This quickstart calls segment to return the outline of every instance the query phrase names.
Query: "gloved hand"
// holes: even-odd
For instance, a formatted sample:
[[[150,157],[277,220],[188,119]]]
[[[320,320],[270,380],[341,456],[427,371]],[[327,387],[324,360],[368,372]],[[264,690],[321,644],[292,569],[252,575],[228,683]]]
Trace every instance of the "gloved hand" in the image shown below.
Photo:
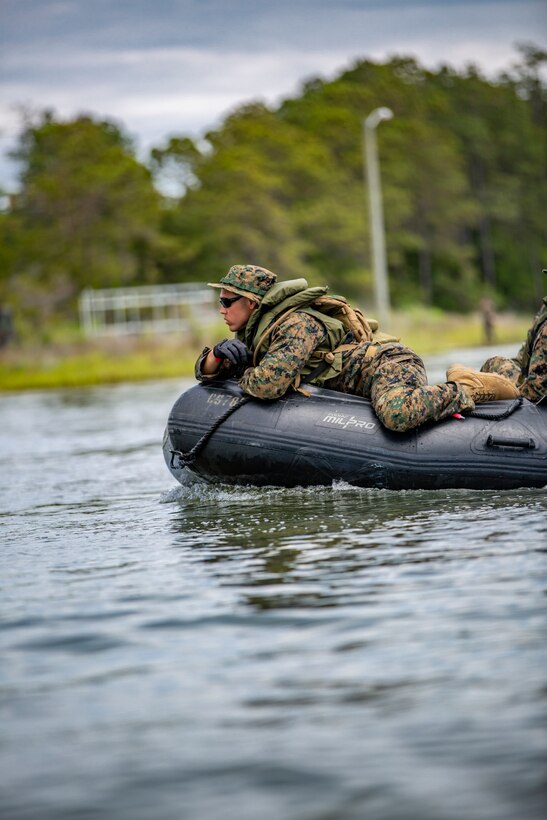
[[[252,355],[244,343],[237,339],[225,339],[217,344],[213,349],[214,356],[218,359],[227,359],[229,362],[237,367],[244,367],[248,365],[252,359]]]

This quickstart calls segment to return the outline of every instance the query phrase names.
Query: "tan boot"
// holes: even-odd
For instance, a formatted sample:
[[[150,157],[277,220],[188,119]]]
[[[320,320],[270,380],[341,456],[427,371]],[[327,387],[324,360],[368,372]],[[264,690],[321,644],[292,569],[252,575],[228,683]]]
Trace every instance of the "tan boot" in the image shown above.
[[[478,372],[461,364],[454,364],[449,367],[446,373],[447,381],[454,382],[462,386],[475,402],[479,403],[516,398],[520,395],[515,385],[507,378],[498,374]]]

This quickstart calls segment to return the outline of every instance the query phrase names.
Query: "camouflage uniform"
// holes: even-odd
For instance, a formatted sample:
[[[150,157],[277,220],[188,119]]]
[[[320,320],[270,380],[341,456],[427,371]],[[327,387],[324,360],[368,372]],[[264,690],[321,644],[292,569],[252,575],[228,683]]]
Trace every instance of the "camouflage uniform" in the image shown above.
[[[204,376],[201,372],[201,364],[211,348],[205,348],[196,362],[195,374],[198,381],[203,381],[233,377],[241,377],[239,384],[246,393],[263,400],[276,399],[284,395],[302,370],[313,351],[324,337],[324,330],[319,321],[307,314],[299,312],[292,314],[273,330],[267,354],[256,367],[249,368],[243,373],[238,373],[236,367],[224,359],[218,373],[212,376]]]
[[[376,344],[363,342],[347,355],[342,374],[326,385],[332,389],[370,399],[376,414],[385,427],[397,432],[403,432],[414,428],[428,421],[437,421],[457,412],[474,409],[474,402],[462,387],[454,383],[428,385],[424,363],[416,353],[399,343]]]
[[[400,344],[392,343],[373,345],[375,352],[373,356],[366,355],[372,343],[364,342],[346,354],[342,374],[326,382],[326,387],[370,399],[376,413],[385,427],[398,432],[403,432],[431,420],[439,420],[459,411],[473,409],[474,403],[463,389],[454,383],[428,386],[424,364],[414,352]],[[257,366],[246,370],[239,383],[245,392],[260,399],[275,399],[284,395],[302,370],[312,352],[324,338],[324,330],[320,321],[305,313],[298,311],[285,318],[272,332],[268,351]],[[209,351],[207,347],[196,362],[196,377],[201,381],[226,378],[237,374],[233,366],[224,361],[216,375],[208,377],[201,375],[201,363]]]
[[[268,351],[256,367],[247,369],[240,382],[240,386],[247,393],[261,399],[275,399],[285,394],[297,378],[315,349],[324,337],[324,329],[319,321],[309,314],[295,311],[274,329],[271,335]]]
[[[517,386],[522,396],[533,402],[538,402],[543,396],[547,395],[547,296],[543,301],[542,307],[536,316],[533,324],[529,331],[525,342],[514,359],[508,359],[501,356],[494,356],[487,360],[480,370],[484,372],[496,373],[504,376]]]

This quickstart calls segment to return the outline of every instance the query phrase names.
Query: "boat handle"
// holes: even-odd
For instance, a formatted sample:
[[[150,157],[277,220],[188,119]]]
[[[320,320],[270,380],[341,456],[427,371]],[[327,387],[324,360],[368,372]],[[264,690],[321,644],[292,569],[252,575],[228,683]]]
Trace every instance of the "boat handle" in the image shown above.
[[[488,447],[510,447],[524,449],[535,449],[536,445],[534,439],[530,438],[505,438],[489,435],[486,443]]]

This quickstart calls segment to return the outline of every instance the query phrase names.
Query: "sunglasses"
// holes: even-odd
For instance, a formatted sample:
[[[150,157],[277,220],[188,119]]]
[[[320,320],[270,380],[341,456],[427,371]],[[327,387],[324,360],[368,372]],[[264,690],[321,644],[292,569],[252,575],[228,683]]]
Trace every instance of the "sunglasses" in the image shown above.
[[[240,295],[231,298],[227,297],[220,297],[219,300],[221,306],[227,309],[230,308],[232,304],[242,298],[244,298]]]

